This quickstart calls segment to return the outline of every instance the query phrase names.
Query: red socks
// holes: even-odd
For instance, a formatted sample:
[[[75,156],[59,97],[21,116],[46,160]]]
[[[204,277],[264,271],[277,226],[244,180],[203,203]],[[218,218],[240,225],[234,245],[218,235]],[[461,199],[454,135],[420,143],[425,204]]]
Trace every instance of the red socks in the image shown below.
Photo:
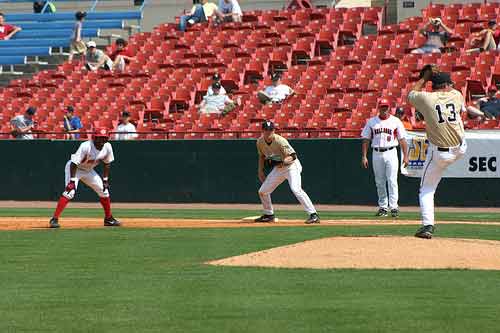
[[[100,197],[100,202],[104,210],[105,216],[107,218],[108,218],[112,217],[111,210],[111,205],[110,198],[108,197],[106,198]]]
[[[53,217],[55,218],[59,218],[59,217],[63,211],[70,200],[67,198],[63,196],[61,196],[59,200],[55,211]]]

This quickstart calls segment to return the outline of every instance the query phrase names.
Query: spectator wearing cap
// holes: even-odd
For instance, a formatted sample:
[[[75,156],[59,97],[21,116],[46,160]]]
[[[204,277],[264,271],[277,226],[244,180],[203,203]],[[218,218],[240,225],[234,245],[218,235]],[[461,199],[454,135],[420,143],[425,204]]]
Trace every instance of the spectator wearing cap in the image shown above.
[[[411,51],[411,53],[416,54],[441,53],[441,48],[445,47],[448,40],[453,33],[451,29],[444,24],[440,18],[430,18],[429,20],[419,31],[420,34],[427,38],[427,39],[424,45],[418,48]]]
[[[278,73],[273,73],[271,77],[272,85],[266,87],[263,91],[259,91],[257,95],[259,99],[263,104],[274,103],[282,103],[285,99],[294,94],[294,90],[287,85],[281,83],[281,75]]]
[[[75,54],[80,55],[84,55],[87,50],[86,46],[82,39],[81,35],[83,27],[83,23],[88,13],[79,11],[75,13],[75,19],[76,21],[74,25],[72,34],[71,39],[69,55],[68,59],[71,63]]]
[[[5,22],[4,14],[0,12],[0,40],[8,40],[12,38],[15,34],[22,30],[21,28],[13,25],[7,24]]]
[[[101,50],[97,49],[95,41],[88,41],[87,44],[86,62],[85,67],[88,70],[92,71],[96,71],[99,69],[103,69],[108,71],[112,71],[113,67],[113,62],[108,55],[107,55]]]
[[[108,55],[113,62],[113,70],[118,71],[124,71],[127,63],[128,65],[133,59],[134,61],[134,56],[131,51],[127,47],[127,43],[124,39],[120,38],[116,40],[115,49]]]
[[[41,13],[45,14],[54,13],[56,12],[56,6],[50,1],[34,1],[33,4],[33,12],[36,13]]]
[[[413,125],[411,123],[407,114],[405,113],[403,108],[398,107],[397,109],[396,107],[395,116],[401,121],[403,125],[406,130],[411,130],[413,129]]]
[[[130,122],[130,113],[126,111],[125,110],[122,114],[120,123],[115,130],[116,134],[114,135],[114,139],[117,140],[135,140],[138,136],[135,125],[134,124]]]
[[[212,78],[213,81],[212,84],[215,83],[219,83],[220,85],[220,89],[219,94],[222,95],[226,95],[226,91],[220,82],[221,80],[220,75],[217,73],[215,73]],[[207,90],[206,96],[211,96],[215,93],[213,93],[212,85],[210,85]]]
[[[477,100],[471,105],[467,107],[467,112],[470,118],[478,118],[478,116],[481,121],[481,118],[492,119],[498,118],[500,114],[500,100],[497,96],[497,88],[494,84],[488,88],[486,96]]]
[[[69,106],[64,110],[65,114],[63,120],[63,126],[66,133],[66,139],[79,139],[80,137],[80,133],[79,135],[80,129],[84,127],[83,126],[79,117],[74,115],[74,110],[73,106]]]
[[[35,125],[33,118],[36,112],[36,108],[30,106],[23,115],[19,115],[15,117],[11,120],[11,127],[13,136],[17,139],[30,140],[34,139],[32,132]]]
[[[227,95],[223,95],[220,93],[222,85],[218,82],[212,83],[212,88],[213,94],[204,96],[203,100],[200,105],[200,113],[206,113],[208,114],[213,113],[220,114],[224,115],[230,112],[236,107],[236,103],[230,99]]]
[[[197,1],[193,1],[193,6],[191,10],[189,15],[184,15],[180,17],[179,30],[181,31],[185,31],[188,24],[193,25],[197,23],[205,22],[209,20],[210,18],[215,17],[222,17],[218,9],[217,5],[207,0],[202,0],[200,5]]]
[[[488,27],[479,32],[477,35],[472,38],[472,43],[480,46],[475,48],[469,49],[466,52],[470,53],[480,51],[478,52],[495,50],[497,47],[495,40],[495,32],[497,25],[496,20],[490,20],[488,23]]]
[[[223,22],[242,22],[242,11],[240,6],[237,0],[219,0],[219,10],[221,14]]]

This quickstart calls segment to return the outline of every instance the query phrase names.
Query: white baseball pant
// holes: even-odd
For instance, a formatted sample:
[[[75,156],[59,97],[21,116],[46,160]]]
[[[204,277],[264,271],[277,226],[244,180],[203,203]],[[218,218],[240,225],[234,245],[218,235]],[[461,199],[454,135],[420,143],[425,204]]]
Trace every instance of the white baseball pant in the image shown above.
[[[397,152],[397,147],[383,152],[372,151],[372,164],[378,196],[378,204],[379,208],[390,209],[398,209],[398,182],[397,182],[399,166],[399,162]],[[388,192],[386,191],[388,186]]]
[[[316,213],[316,210],[306,192],[302,189],[301,182],[301,177],[302,167],[300,162],[297,158],[291,165],[284,167],[274,167],[260,187],[259,194],[264,210],[264,214],[273,216],[274,212],[271,199],[271,194],[285,179],[288,180],[290,188],[307,213],[310,214]]]
[[[77,169],[75,177],[78,179],[75,182],[75,189],[69,192],[63,192],[63,196],[70,200],[73,199],[75,194],[78,187],[79,181],[81,181],[88,186],[94,190],[99,197],[104,198],[109,197],[109,191],[103,191],[103,182],[101,178],[94,169],[87,171],[85,170]],[[71,178],[70,169],[71,161],[68,161],[65,167],[65,187],[69,183]]]
[[[444,172],[448,167],[459,159],[462,158],[466,151],[467,147],[466,143],[464,140],[461,145],[449,148],[449,151],[439,151],[435,145],[429,144],[427,151],[427,155],[421,180],[419,198],[423,225],[434,225],[434,198],[435,192]]]

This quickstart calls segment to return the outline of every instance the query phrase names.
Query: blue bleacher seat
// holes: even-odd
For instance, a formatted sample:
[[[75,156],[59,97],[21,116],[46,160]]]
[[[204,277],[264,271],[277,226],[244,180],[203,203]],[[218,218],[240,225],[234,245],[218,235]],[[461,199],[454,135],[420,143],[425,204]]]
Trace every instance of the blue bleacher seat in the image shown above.
[[[69,30],[73,29],[74,22],[69,22],[65,21],[61,22],[54,21],[55,22],[9,22],[9,24],[20,26],[24,30],[62,30],[64,29]],[[112,20],[110,21],[89,21],[84,23],[84,29],[123,29],[125,25],[123,20]]]
[[[23,30],[14,35],[13,39],[30,39],[41,38],[39,39],[48,38],[63,38],[65,37],[70,38],[72,34],[72,29],[65,29],[63,30]],[[83,29],[81,37],[99,37],[99,29]]]
[[[47,56],[51,55],[51,48],[49,47],[17,47],[15,48],[2,48],[0,52],[1,56],[13,56],[17,55],[26,56]]]
[[[75,14],[72,12],[57,12],[50,14],[39,14],[17,13],[6,13],[5,18],[6,22],[32,22],[63,21],[75,21]],[[89,12],[86,18],[86,21],[99,20],[142,20],[142,11],[116,11],[114,12]]]
[[[6,40],[0,41],[0,50],[3,50],[5,48],[33,47],[68,47],[70,43],[69,37],[65,38],[43,39],[17,39]]]
[[[0,56],[0,65],[10,65],[25,64],[26,62],[26,57],[24,56],[2,56],[4,55]]]

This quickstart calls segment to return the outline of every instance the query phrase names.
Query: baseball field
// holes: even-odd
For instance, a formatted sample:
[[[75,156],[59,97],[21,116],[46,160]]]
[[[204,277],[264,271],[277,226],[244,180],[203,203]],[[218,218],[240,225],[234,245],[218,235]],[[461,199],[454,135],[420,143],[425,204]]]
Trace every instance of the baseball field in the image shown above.
[[[60,230],[49,230],[47,224],[54,204],[6,203],[0,209],[0,332],[495,332],[500,329],[500,209],[442,209],[437,212],[438,226],[435,239],[423,240],[411,237],[417,228],[418,212],[414,209],[404,209],[398,221],[390,218],[376,219],[368,208],[320,207],[322,225],[304,226],[305,214],[294,206],[278,206],[278,224],[254,224],[242,218],[260,214],[258,206],[170,205],[115,205],[114,214],[125,225],[119,229],[102,227],[101,209],[97,205],[74,204],[63,213]]]

